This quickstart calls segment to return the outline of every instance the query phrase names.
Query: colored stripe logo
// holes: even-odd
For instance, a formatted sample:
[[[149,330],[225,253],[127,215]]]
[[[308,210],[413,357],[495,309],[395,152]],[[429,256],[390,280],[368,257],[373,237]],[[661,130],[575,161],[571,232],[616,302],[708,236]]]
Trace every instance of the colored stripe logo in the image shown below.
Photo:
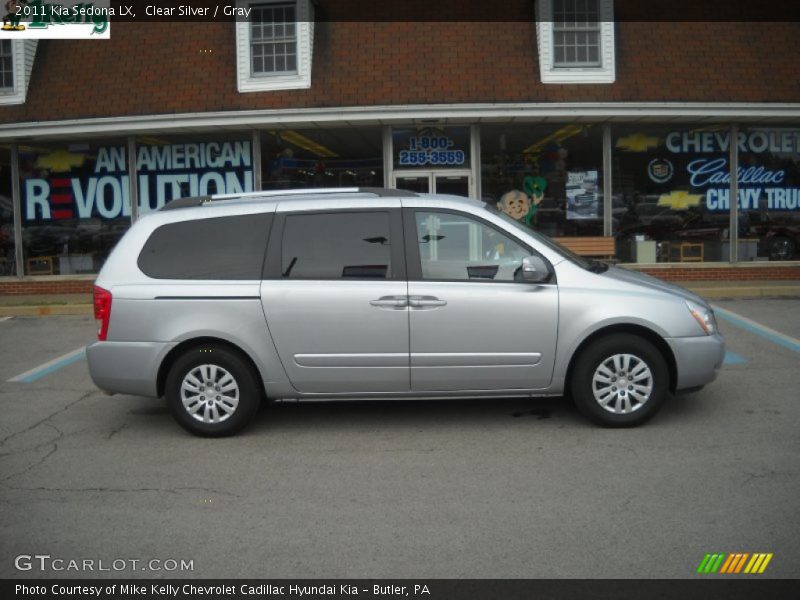
[[[764,572],[773,556],[773,553],[743,553],[707,553],[699,565],[696,572],[700,574],[760,574]]]

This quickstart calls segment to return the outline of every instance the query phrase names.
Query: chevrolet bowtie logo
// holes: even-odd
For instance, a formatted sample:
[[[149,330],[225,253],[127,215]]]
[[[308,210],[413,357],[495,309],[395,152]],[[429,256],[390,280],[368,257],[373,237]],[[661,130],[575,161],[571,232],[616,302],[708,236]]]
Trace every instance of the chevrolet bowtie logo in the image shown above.
[[[616,146],[618,149],[633,152],[645,152],[651,148],[656,148],[659,144],[659,138],[655,136],[651,136],[641,133],[636,133],[617,139]]]
[[[703,198],[703,194],[691,194],[688,192],[681,190],[677,190],[669,193],[661,194],[658,200],[658,206],[668,206],[675,210],[685,210],[693,206],[698,206]]]
[[[55,172],[65,172],[78,167],[82,166],[86,159],[86,155],[73,153],[62,150],[58,150],[49,154],[40,156],[37,160],[36,165],[39,168],[48,169]]]

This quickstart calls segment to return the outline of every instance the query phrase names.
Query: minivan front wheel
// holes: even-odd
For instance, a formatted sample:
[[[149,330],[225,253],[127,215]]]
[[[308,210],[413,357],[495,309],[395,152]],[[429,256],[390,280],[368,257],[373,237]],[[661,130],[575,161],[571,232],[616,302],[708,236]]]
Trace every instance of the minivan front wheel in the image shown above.
[[[174,362],[167,376],[165,391],[167,401],[174,417],[182,427],[195,434],[206,436],[221,436],[230,435],[242,429],[253,418],[259,406],[260,396],[257,380],[250,365],[237,353],[222,346],[204,345],[191,348]]]
[[[601,425],[611,427],[626,427],[638,425],[653,416],[661,406],[668,392],[668,370],[664,359],[658,349],[645,339],[631,334],[613,334],[594,341],[579,356],[572,375],[571,384],[572,395],[578,409],[591,420]]]

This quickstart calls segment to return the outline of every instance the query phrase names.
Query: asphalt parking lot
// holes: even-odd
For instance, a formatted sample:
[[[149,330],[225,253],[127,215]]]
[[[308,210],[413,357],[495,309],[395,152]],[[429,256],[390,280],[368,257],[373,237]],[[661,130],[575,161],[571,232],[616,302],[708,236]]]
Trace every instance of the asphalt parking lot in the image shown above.
[[[261,411],[254,426],[232,439],[196,439],[176,426],[160,400],[121,396],[108,397],[94,389],[80,354],[68,354],[94,338],[95,323],[89,316],[14,318],[0,321],[0,577],[170,576],[221,577],[527,578],[532,577],[613,578],[690,578],[707,552],[767,552],[775,554],[763,577],[797,577],[800,560],[800,397],[800,298],[717,301],[730,354],[719,380],[697,394],[674,397],[649,425],[632,430],[604,430],[586,423],[564,399],[275,405]],[[141,571],[141,565],[118,572],[18,571],[13,562],[20,555],[44,554],[63,559],[193,560],[192,572]],[[741,317],[781,333],[771,333]]]

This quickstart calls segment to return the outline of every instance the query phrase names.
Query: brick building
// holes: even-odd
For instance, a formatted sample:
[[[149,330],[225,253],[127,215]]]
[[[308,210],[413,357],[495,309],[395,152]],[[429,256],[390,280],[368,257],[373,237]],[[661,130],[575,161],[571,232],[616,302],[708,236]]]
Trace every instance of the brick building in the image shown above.
[[[669,278],[799,278],[800,231],[800,60],[792,50],[800,33],[798,22],[721,21],[717,9],[730,11],[747,4],[709,2],[707,20],[658,20],[665,3],[654,3],[649,15],[636,0],[514,0],[484,21],[478,9],[461,20],[438,21],[417,1],[395,15],[361,1],[260,0],[235,4],[252,12],[243,20],[112,22],[110,39],[93,41],[0,36],[0,293],[86,290],[116,240],[135,218],[179,196],[296,187],[382,186],[467,195],[504,207],[504,194],[519,189],[527,199],[521,219],[552,237],[614,237],[617,259]],[[375,15],[369,23],[353,16]]]

